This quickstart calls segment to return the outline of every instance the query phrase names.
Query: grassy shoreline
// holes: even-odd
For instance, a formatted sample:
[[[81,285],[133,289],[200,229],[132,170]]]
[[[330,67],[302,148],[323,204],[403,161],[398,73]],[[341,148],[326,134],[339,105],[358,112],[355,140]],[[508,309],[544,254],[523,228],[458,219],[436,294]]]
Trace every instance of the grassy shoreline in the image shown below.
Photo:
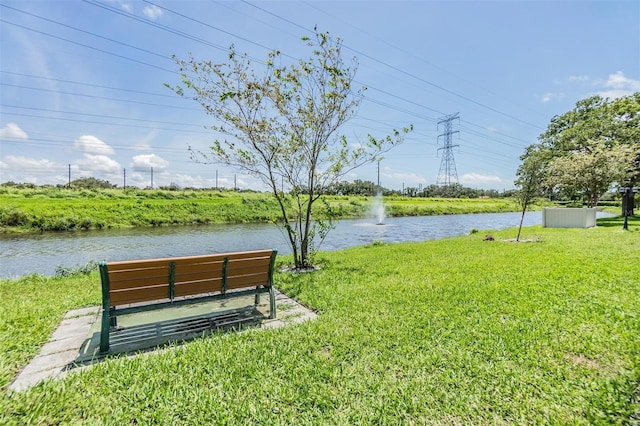
[[[14,233],[156,226],[233,223],[276,222],[280,216],[279,206],[270,194],[226,191],[214,191],[109,190],[25,189],[0,188],[0,233]],[[412,216],[471,213],[491,213],[517,211],[518,207],[512,199],[432,199],[385,196],[386,213],[391,216]],[[325,196],[326,204],[318,201],[315,213],[319,218],[327,214],[327,206],[336,218],[355,218],[368,216],[373,197],[357,196]]]
[[[497,241],[482,241],[483,233],[422,243],[380,244],[318,254],[322,270],[309,274],[275,274],[276,287],[320,313],[318,320],[282,329],[214,335],[168,352],[132,358],[115,358],[59,381],[49,381],[23,393],[9,393],[6,388],[18,370],[34,356],[67,310],[101,303],[98,274],[59,278],[32,275],[0,282],[0,423],[7,424],[133,424],[257,424],[623,424],[640,408],[640,279],[635,259],[640,258],[640,218],[631,218],[628,232],[622,231],[620,218],[603,220],[595,229],[563,229],[525,228],[523,237],[540,242],[515,244],[504,241],[515,236],[515,230],[490,231]]]

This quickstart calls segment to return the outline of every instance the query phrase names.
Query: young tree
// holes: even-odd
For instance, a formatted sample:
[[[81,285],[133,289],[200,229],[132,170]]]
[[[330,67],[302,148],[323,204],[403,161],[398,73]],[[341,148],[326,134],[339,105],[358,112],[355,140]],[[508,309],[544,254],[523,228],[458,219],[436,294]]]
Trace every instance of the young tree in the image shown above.
[[[228,62],[214,65],[211,61],[197,61],[192,57],[185,61],[174,57],[181,70],[182,86],[169,87],[181,96],[195,99],[215,121],[211,129],[225,137],[214,141],[209,152],[192,151],[192,155],[197,161],[216,162],[232,166],[259,178],[268,186],[279,204],[282,223],[292,250],[296,269],[312,268],[313,239],[318,231],[322,238],[328,229],[327,224],[312,217],[312,207],[327,188],[353,169],[379,159],[380,155],[402,141],[404,134],[412,128],[393,130],[392,134],[381,138],[368,135],[366,140],[351,144],[338,130],[355,114],[362,99],[364,88],[353,90],[353,84],[358,62],[354,57],[350,66],[344,63],[341,40],[316,31],[314,38],[302,37],[312,53],[309,59],[302,59],[290,65],[280,65],[284,59],[278,50],[269,53],[260,73],[247,55],[238,54],[233,46],[229,48]],[[291,192],[285,193],[283,185]]]
[[[528,208],[536,199],[542,195],[543,189],[542,183],[546,174],[545,168],[548,162],[545,151],[540,149],[538,145],[530,145],[521,157],[522,163],[518,169],[517,174],[518,177],[515,184],[518,189],[516,195],[516,199],[522,208],[522,212],[517,234],[516,241],[520,241],[520,237],[525,214]]]

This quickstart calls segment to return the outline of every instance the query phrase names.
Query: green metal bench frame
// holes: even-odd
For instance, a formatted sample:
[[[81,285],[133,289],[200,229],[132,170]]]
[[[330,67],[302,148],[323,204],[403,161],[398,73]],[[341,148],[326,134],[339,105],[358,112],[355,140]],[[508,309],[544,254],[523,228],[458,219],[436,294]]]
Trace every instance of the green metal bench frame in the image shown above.
[[[102,285],[102,315],[100,345],[100,353],[108,353],[110,348],[109,338],[111,329],[117,327],[117,316],[167,307],[242,296],[255,295],[255,305],[260,304],[260,294],[268,293],[270,297],[270,307],[269,318],[276,318],[276,309],[273,282],[273,271],[277,254],[277,250],[263,250],[209,255],[114,262],[101,262],[99,266]]]

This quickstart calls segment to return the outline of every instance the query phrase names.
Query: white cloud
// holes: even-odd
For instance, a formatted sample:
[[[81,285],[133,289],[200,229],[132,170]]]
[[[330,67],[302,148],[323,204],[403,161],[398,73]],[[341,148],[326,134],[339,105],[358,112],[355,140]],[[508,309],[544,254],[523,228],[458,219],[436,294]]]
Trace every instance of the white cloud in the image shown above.
[[[158,136],[158,129],[152,129],[149,133],[135,143],[132,147],[134,150],[141,151],[151,151],[151,145],[155,140]]]
[[[425,178],[414,173],[408,173],[386,172],[388,173],[383,173],[383,177],[390,179],[399,181],[403,182],[408,186],[410,186],[422,183],[423,184],[427,182]]]
[[[25,157],[21,156],[7,155],[0,161],[1,179],[2,182],[9,181],[38,184],[55,182],[60,183],[65,181],[61,178],[65,171],[63,166],[47,159],[38,159]]]
[[[129,13],[131,13],[133,9],[132,5],[129,3],[123,1],[117,0],[107,0],[108,3],[115,4],[117,5],[125,11]]]
[[[169,164],[169,162],[161,157],[154,154],[145,154],[141,155],[133,156],[132,166],[134,170],[148,170],[152,167],[157,170],[162,170],[166,168]]]
[[[605,98],[613,99],[631,95],[636,92],[640,91],[640,80],[634,80],[624,76],[623,72],[619,71],[608,76],[607,80],[598,82],[605,90],[601,90],[597,94]]]
[[[132,149],[138,151],[149,151],[151,150],[151,146],[149,144],[145,143],[139,143],[133,146],[132,145]]]
[[[192,187],[196,188],[209,187],[215,187],[215,179],[205,178],[201,176],[194,176],[182,174],[177,174],[172,178],[172,182],[168,183],[174,183],[182,187]],[[218,181],[218,187],[231,188],[233,187],[233,179],[219,178]]]
[[[101,155],[85,154],[83,159],[78,160],[74,162],[75,170],[82,174],[87,174],[91,176],[97,177],[96,175],[101,173],[114,174],[112,175],[120,174],[121,170],[121,167],[119,163],[105,155]]]
[[[587,75],[573,75],[568,77],[562,82],[557,82],[557,84],[570,84],[574,87],[582,88],[591,91],[595,88],[596,91],[590,93],[596,94],[604,98],[614,99],[631,95],[636,92],[640,91],[640,80],[636,80],[626,77],[622,71],[618,71],[608,75],[607,79],[593,79]],[[546,103],[565,99],[565,93],[559,92],[548,92],[541,97],[541,102]],[[588,94],[583,95],[588,97]]]
[[[494,184],[503,182],[501,178],[497,176],[488,175],[484,175],[477,173],[466,173],[459,177],[460,184],[465,185],[473,185]]]
[[[85,154],[102,155],[113,155],[115,151],[111,147],[97,137],[90,135],[84,135],[75,140],[75,147]]]
[[[30,172],[35,172],[39,171],[50,170],[56,167],[56,163],[46,159],[41,159],[39,160],[32,158],[10,155],[4,157],[1,168],[9,168],[15,170],[27,170]]]
[[[9,139],[22,139],[24,140],[29,139],[27,133],[22,130],[16,123],[8,123],[4,128],[0,128],[0,138]]]
[[[163,12],[158,6],[152,5],[150,6],[146,6],[143,10],[144,15],[148,18],[152,20],[155,20],[162,16]]]
[[[560,100],[564,98],[564,93],[554,93],[548,92],[543,95],[541,99],[543,103],[546,103],[555,100]]]
[[[579,75],[577,76],[572,76],[568,77],[568,81],[571,82],[585,82],[589,81],[589,77],[586,75]]]

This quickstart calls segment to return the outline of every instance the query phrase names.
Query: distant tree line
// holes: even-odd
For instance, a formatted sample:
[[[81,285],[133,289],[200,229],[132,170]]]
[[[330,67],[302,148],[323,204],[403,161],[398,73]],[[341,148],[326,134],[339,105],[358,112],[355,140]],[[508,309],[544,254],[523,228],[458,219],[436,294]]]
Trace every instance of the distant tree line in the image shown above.
[[[459,184],[454,184],[447,186],[433,185],[429,185],[422,187],[407,187],[402,190],[394,190],[385,188],[370,181],[356,180],[352,182],[345,181],[336,183],[324,189],[324,194],[329,195],[351,195],[374,196],[379,193],[381,193],[386,196],[394,196],[392,195],[415,197],[438,198],[476,198],[480,197],[499,198],[511,197],[515,194],[515,190],[503,191],[503,192],[493,189],[478,189],[466,187]]]
[[[53,185],[49,184],[37,185],[33,183],[19,183],[12,181],[1,183],[0,187],[10,187],[20,189],[53,188],[60,189],[77,189],[88,190],[111,189],[142,190],[182,191],[208,191],[212,190],[223,191],[248,192],[261,192],[251,189],[235,189],[223,187],[198,188],[194,187],[182,187],[176,183],[172,183],[164,186],[139,188],[133,185],[123,188],[106,180],[97,179],[92,177],[82,178],[72,181],[68,184],[61,184]]]
[[[422,187],[407,187],[402,190],[389,189],[378,185],[371,181],[356,180],[352,182],[343,181],[327,187],[323,192],[324,195],[349,195],[374,196],[381,192],[384,196],[401,196],[431,198],[507,198],[514,197],[518,191],[514,189],[501,191],[493,189],[477,189],[455,184],[449,186],[429,185]],[[1,183],[0,187],[11,187],[19,189],[32,189],[41,188],[64,189],[92,190],[109,189],[123,189],[117,185],[107,181],[93,178],[82,178],[71,182],[71,185],[67,184],[49,185],[51,184],[39,185],[31,183],[18,183],[11,181]],[[229,191],[250,193],[255,192],[263,192],[252,189],[236,189],[221,187],[200,188],[192,187],[183,187],[174,183],[164,186],[140,188],[129,185],[126,190],[192,191],[217,191],[224,192]],[[619,195],[614,192],[608,192],[601,197],[599,205],[605,205],[616,206],[620,205]],[[572,205],[576,202],[556,196],[550,198],[547,194],[544,198],[553,199],[556,203]],[[304,193],[303,189],[298,192]]]
[[[349,195],[374,196],[381,192],[384,196],[402,196],[432,198],[477,198],[481,197],[496,198],[506,198],[515,196],[515,190],[500,191],[493,189],[475,189],[456,184],[448,186],[430,185],[422,187],[407,187],[402,190],[389,189],[378,185],[371,181],[357,180],[352,182],[344,181],[336,183],[321,190],[323,195]],[[0,186],[32,189],[40,187],[45,188],[49,187],[62,189],[66,188],[90,190],[105,189],[117,189],[118,185],[102,180],[90,177],[74,180],[70,184],[48,185],[39,186],[32,183],[18,183],[10,181],[0,184]],[[155,188],[141,188],[168,191],[200,191],[215,190],[226,191],[231,190],[226,188],[204,188],[182,187],[172,182],[172,184]],[[235,192],[261,192],[251,189],[237,190]],[[303,189],[297,188],[298,193],[306,193]],[[129,189],[141,189],[133,186]]]
[[[47,187],[79,189],[113,189],[117,188],[117,185],[109,183],[107,180],[103,180],[92,177],[86,177],[74,180],[67,184],[49,185],[38,185],[31,183],[18,183],[11,181],[3,183],[0,186],[28,189],[34,189],[40,187],[48,188]]]

